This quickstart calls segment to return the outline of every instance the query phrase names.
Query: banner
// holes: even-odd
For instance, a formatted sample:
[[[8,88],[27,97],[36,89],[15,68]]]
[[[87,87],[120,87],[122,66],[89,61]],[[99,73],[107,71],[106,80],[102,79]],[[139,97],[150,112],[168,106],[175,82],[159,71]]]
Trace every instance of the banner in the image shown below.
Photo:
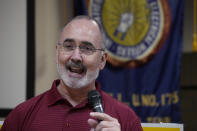
[[[108,54],[108,61],[106,67],[100,73],[98,80],[101,84],[102,89],[110,94],[117,99],[129,105],[137,114],[141,118],[142,122],[148,122],[152,123],[159,122],[181,122],[180,109],[180,84],[181,54],[182,46],[183,10],[184,0],[89,0],[89,15],[98,20],[103,28],[104,43]]]

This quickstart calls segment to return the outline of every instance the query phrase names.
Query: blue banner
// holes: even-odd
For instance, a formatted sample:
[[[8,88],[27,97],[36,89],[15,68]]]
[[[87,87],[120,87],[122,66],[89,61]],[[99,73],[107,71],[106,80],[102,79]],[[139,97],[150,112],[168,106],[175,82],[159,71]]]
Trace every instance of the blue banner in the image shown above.
[[[184,4],[184,0],[132,0],[134,1],[127,0],[123,1],[119,0],[116,1],[112,0],[92,0],[89,5],[89,14],[100,22],[104,30],[104,42],[109,56],[107,64],[100,74],[98,80],[101,84],[102,89],[121,101],[129,105],[137,114],[141,118],[142,122],[181,122],[180,107],[180,77],[181,63],[183,16]]]

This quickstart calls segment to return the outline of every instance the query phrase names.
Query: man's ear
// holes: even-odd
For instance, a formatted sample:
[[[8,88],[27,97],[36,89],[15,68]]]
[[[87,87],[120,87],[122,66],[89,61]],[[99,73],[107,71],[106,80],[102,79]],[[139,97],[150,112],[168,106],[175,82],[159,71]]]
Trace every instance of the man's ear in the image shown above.
[[[102,70],[105,66],[107,58],[107,53],[105,51],[101,58],[100,70]]]

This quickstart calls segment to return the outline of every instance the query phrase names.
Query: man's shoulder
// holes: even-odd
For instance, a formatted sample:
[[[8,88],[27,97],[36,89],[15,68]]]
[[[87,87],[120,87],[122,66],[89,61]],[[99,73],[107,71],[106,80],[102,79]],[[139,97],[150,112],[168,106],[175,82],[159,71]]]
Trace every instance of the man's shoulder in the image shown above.
[[[133,113],[131,114],[135,115],[135,112],[125,103],[119,101],[114,98],[105,92],[103,92],[104,100],[104,102],[107,107],[112,109],[116,111],[117,112],[122,112]],[[108,105],[110,106],[107,106]]]
[[[46,92],[41,94],[26,101],[22,103],[17,106],[9,113],[4,122],[2,129],[7,129],[14,128],[19,129],[23,127],[25,121],[27,120],[31,113],[32,112],[34,111],[35,107],[38,107],[37,104],[40,103],[40,102],[44,97],[47,92],[46,90]]]
[[[103,94],[104,100],[104,109],[105,113],[109,114],[110,115],[115,118],[117,118],[121,125],[121,129],[124,130],[133,130],[138,131],[136,130],[140,131],[142,130],[139,117],[136,114],[128,105],[117,100],[111,96],[104,92]]]
[[[24,113],[24,114],[35,107],[40,101],[41,103],[41,101],[46,95],[48,91],[45,92],[39,95],[29,99],[21,103],[15,107],[13,111],[17,112],[18,113]]]

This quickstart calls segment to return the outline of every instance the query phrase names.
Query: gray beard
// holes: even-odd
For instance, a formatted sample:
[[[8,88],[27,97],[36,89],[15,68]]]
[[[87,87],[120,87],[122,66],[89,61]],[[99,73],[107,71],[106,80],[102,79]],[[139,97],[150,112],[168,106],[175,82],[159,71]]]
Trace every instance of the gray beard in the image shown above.
[[[61,79],[63,80],[64,84],[68,86],[70,88],[77,89],[85,87],[95,80],[96,80],[99,74],[99,70],[100,71],[98,67],[96,70],[96,72],[91,72],[87,70],[87,71],[84,77],[80,78],[76,78],[68,76],[66,72],[67,68],[66,70],[65,67],[61,67],[58,62],[57,67],[57,69]]]

